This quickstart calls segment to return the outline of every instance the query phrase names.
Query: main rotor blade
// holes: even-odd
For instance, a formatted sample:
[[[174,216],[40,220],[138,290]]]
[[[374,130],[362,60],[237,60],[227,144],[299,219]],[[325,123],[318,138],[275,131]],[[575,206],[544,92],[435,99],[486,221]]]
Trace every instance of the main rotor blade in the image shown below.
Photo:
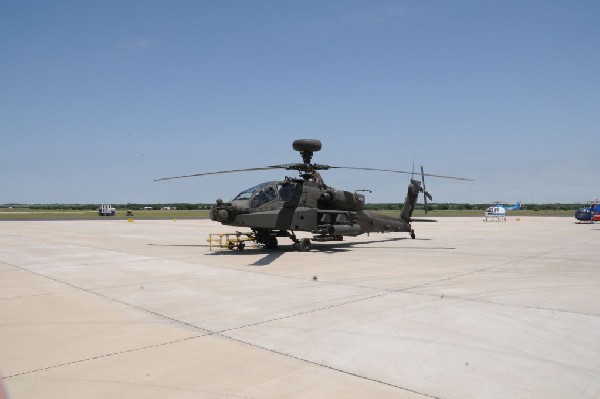
[[[274,168],[279,168],[289,170],[305,171],[326,170],[330,168],[330,165],[317,164],[295,163],[285,164],[268,166]]]
[[[228,170],[212,172],[201,173],[186,175],[172,177],[168,177],[156,179],[153,181],[158,181],[174,179],[193,177],[200,176],[219,174],[232,173],[252,171],[268,170],[277,169],[281,169],[283,166],[271,166],[267,167],[248,168],[244,169]]]
[[[154,181],[158,181],[193,177],[209,175],[255,171],[271,170],[276,169],[297,170],[302,171],[313,170],[343,169],[373,171],[398,173],[407,174],[414,174],[411,172],[396,170],[371,168],[367,168],[343,166],[334,166],[319,164],[314,164],[295,163],[291,164],[287,164],[275,165],[264,167],[228,170],[193,174],[155,179]],[[467,181],[474,181],[473,179],[458,177],[429,174],[424,174],[424,176]]]
[[[412,172],[396,170],[383,169],[371,168],[353,167],[343,166],[330,166],[329,169],[344,169],[359,170],[374,171],[387,172],[407,174],[413,174]],[[424,174],[424,176],[428,176],[433,177],[450,179],[468,181],[475,181],[475,180],[468,178],[449,176],[440,175],[432,174]]]

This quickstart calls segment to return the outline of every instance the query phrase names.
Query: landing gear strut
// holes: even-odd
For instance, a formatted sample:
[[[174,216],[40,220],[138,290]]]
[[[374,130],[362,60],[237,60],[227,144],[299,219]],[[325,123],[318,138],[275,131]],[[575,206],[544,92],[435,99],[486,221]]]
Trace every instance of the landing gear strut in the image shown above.
[[[311,248],[311,240],[307,238],[298,239],[293,231],[279,230],[271,230],[261,229],[259,230],[253,230],[252,234],[247,236],[254,242],[263,245],[265,249],[272,250],[278,248],[278,242],[277,237],[283,237],[291,239],[294,243],[299,252],[308,252]],[[231,249],[237,249],[241,252],[244,248],[244,244],[242,243],[228,241],[228,243],[221,246]]]
[[[255,232],[256,242],[265,246],[266,249],[276,249],[278,246],[278,242],[276,237],[277,235],[276,233],[270,230],[256,230]]]
[[[412,228],[410,232],[411,239],[415,239],[416,237],[415,232]]]
[[[288,233],[288,238],[290,238],[294,243],[298,251],[302,252],[306,252],[310,251],[311,247],[311,242],[309,238],[306,238],[298,239],[293,231],[289,232]]]

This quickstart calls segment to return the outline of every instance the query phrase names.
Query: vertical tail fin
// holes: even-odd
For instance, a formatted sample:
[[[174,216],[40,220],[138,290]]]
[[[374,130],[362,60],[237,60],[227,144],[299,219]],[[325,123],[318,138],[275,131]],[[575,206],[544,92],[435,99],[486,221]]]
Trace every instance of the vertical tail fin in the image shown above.
[[[413,179],[411,179],[408,189],[406,197],[404,202],[404,206],[400,217],[403,221],[409,222],[415,207],[418,198],[418,194],[423,190],[421,186],[421,182]]]

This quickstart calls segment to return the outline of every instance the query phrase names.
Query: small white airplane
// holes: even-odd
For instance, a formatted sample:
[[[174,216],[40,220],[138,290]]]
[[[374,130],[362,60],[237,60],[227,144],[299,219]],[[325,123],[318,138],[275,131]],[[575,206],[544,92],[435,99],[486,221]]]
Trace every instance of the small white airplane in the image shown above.
[[[505,205],[501,202],[496,202],[494,206],[490,207],[485,210],[485,220],[483,221],[488,221],[489,218],[493,221],[506,221],[506,210],[521,210],[521,203],[517,202],[512,205]]]

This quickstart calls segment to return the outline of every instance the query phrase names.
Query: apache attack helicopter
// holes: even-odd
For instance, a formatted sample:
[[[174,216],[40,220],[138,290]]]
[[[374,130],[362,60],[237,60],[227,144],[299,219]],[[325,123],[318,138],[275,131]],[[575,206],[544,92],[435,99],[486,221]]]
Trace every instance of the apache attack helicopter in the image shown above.
[[[253,232],[245,235],[250,238],[243,240],[230,240],[225,244],[231,249],[243,250],[245,241],[253,241],[269,249],[275,249],[278,244],[277,237],[287,237],[295,243],[300,251],[310,251],[311,240],[307,238],[298,239],[294,231],[305,231],[313,234],[312,241],[342,241],[344,236],[355,236],[366,233],[377,232],[408,232],[413,240],[416,236],[410,222],[417,221],[434,221],[429,219],[415,219],[411,217],[419,194],[424,193],[425,212],[427,209],[427,199],[432,200],[432,196],[425,189],[425,176],[472,181],[466,178],[425,174],[421,166],[421,181],[411,178],[401,215],[397,218],[365,211],[365,198],[364,194],[336,189],[325,184],[318,170],[345,169],[389,172],[415,175],[411,172],[382,169],[334,166],[311,163],[313,154],[321,149],[321,141],[313,139],[302,139],[293,141],[293,149],[301,154],[304,163],[296,163],[253,168],[221,171],[162,178],[155,181],[228,173],[277,169],[294,170],[299,172],[299,178],[286,177],[281,181],[269,181],[244,190],[229,202],[218,199],[209,212],[211,220],[220,222],[224,225],[250,228]]]

